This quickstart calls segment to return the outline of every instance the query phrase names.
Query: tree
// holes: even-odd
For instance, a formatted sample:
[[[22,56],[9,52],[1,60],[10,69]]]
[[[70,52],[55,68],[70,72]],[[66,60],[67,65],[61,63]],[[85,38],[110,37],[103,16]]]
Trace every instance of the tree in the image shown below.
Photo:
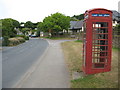
[[[38,21],[37,23],[33,23],[33,28],[31,29],[34,29],[38,27],[36,26],[40,23]]]
[[[39,22],[37,25],[37,36],[40,36],[40,32],[44,32],[43,31],[45,32],[45,26],[43,22]]]
[[[76,21],[85,19],[84,18],[84,14],[79,14],[81,15],[73,15],[75,16],[71,17],[71,21]]]
[[[5,36],[11,37],[15,37],[17,33],[15,29],[16,27],[17,29],[20,25],[18,21],[10,18],[5,18],[7,19],[1,19],[2,23],[2,34],[3,38]]]
[[[27,21],[24,25],[25,28],[28,28],[33,29],[34,28],[34,24],[30,21]]]
[[[22,28],[21,31],[25,36],[26,33],[27,35],[30,30],[29,28]]]
[[[16,20],[13,19],[13,26],[16,28],[20,28],[20,23]]]
[[[52,34],[52,36],[55,36],[57,33],[57,36],[60,31],[63,31],[63,29],[67,29],[66,30],[70,27],[70,17],[68,16],[66,16],[62,14],[57,12],[58,13],[52,14],[50,15],[52,16],[45,17],[45,20],[44,18],[43,23],[39,23],[38,26],[38,28],[42,30],[42,28],[44,32],[48,32]]]

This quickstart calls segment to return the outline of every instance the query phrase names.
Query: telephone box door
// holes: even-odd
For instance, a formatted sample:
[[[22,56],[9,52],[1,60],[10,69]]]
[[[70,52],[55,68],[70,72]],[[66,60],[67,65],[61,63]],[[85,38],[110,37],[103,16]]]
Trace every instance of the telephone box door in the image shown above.
[[[108,63],[108,59],[109,55],[107,54],[109,54],[108,51],[108,36],[109,38],[108,33],[108,22],[93,22],[93,33],[92,38],[93,36],[92,40],[93,38],[92,43],[92,67],[95,68],[105,68],[106,67]]]

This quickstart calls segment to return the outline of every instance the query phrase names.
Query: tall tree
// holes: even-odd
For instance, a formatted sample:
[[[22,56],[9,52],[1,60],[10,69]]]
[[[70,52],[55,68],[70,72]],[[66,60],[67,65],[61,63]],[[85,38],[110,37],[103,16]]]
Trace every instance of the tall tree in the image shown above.
[[[63,15],[63,14],[56,12],[58,13],[52,14],[50,15],[52,16],[45,17],[45,20],[44,18],[42,25],[41,22],[38,26],[38,28],[40,28],[45,29],[42,31],[46,32],[50,32],[52,35],[53,37],[55,34],[56,33],[57,34],[64,29],[68,30],[67,29],[69,28],[70,24],[70,17],[68,16]]]
[[[84,18],[84,14],[79,14],[81,15],[75,15],[71,17],[71,20],[74,21],[83,20]]]
[[[25,28],[28,28],[33,29],[34,28],[34,24],[30,21],[27,21],[24,25]]]
[[[20,27],[19,26],[19,22],[16,20],[9,18],[5,18],[7,19],[1,19],[2,23],[2,36],[4,37],[5,36],[12,37],[16,36],[17,33],[15,29],[16,28]]]

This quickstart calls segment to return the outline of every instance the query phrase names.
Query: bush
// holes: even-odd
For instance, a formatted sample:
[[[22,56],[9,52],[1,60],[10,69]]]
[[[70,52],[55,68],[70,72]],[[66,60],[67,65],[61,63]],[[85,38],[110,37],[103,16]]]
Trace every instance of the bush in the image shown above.
[[[21,42],[16,38],[9,38],[10,43],[8,44],[11,46],[17,45]]]
[[[16,37],[21,37],[25,38],[25,35],[16,35]]]
[[[25,38],[25,40],[29,40],[29,36],[25,36],[24,40]]]
[[[20,43],[26,42],[24,41],[26,40],[22,37],[16,37],[16,39],[18,39]]]
[[[14,46],[19,44],[25,42],[25,39],[21,37],[17,37],[13,38],[9,38],[9,46]]]
[[[29,36],[21,35],[15,35],[18,37],[22,37],[26,40],[29,40]]]
[[[9,40],[8,39],[9,37],[8,36],[4,36],[2,42],[2,46],[8,46],[9,44]]]

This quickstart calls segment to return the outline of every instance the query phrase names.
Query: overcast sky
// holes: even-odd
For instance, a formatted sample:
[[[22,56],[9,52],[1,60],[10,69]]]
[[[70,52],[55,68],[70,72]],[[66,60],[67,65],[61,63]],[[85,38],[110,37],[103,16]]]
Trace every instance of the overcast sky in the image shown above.
[[[0,0],[0,19],[7,18],[12,18],[18,20],[20,22],[32,21],[33,22],[38,22],[42,21],[45,17],[54,13],[59,12],[64,14],[68,16],[78,15],[84,13],[86,10],[94,8],[105,8],[110,10],[114,10],[118,11],[118,1],[120,1],[120,0]]]

